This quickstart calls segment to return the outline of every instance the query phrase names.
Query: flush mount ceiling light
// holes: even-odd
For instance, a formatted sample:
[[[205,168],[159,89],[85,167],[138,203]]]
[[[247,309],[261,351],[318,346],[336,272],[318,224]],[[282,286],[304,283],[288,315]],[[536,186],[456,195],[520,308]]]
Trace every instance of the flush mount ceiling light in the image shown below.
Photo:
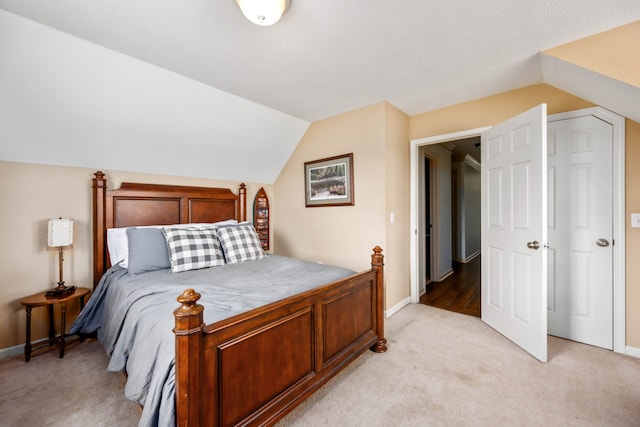
[[[288,0],[235,0],[245,17],[255,24],[265,26],[271,25],[277,22],[288,8],[290,1]]]

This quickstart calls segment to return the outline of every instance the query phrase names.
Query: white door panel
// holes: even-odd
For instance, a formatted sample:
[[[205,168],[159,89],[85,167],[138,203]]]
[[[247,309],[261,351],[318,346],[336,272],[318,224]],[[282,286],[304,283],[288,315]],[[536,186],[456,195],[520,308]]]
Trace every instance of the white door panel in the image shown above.
[[[486,131],[482,135],[482,190],[483,198],[482,221],[482,259],[482,293],[481,304],[482,320],[543,362],[547,361],[547,303],[547,260],[544,247],[547,232],[546,171],[546,105],[543,104]]]
[[[592,116],[586,116],[548,123],[548,177],[549,207],[548,212],[549,246],[548,330],[549,334],[609,349],[613,348],[613,223],[612,126]],[[596,243],[598,239],[605,239],[610,245],[601,247]]]

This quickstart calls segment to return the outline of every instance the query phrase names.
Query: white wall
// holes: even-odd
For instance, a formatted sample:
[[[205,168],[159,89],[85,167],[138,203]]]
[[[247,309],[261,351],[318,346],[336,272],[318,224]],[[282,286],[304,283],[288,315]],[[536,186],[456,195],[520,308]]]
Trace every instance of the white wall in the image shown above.
[[[453,258],[457,262],[465,263],[469,261],[479,253],[481,248],[481,182],[480,164],[468,154],[461,157],[455,157],[452,161],[452,171],[457,181],[452,196],[457,198],[456,212],[452,212],[452,224],[456,229],[454,235],[455,240]]]
[[[118,170],[193,177],[273,183],[310,123],[230,94],[177,74],[4,11],[0,10],[0,130],[0,160],[19,162]]]
[[[464,263],[479,252],[481,248],[481,175],[479,165],[467,156],[463,165],[464,179],[464,196],[463,200],[464,206],[464,251],[461,255]]]
[[[431,276],[431,281],[440,281],[452,272],[452,230],[451,219],[452,215],[451,206],[451,150],[440,144],[425,146],[420,148],[423,155],[429,157],[432,161],[432,169],[436,171],[434,178],[435,182],[432,182],[432,188],[436,188],[437,201],[432,212],[432,239],[435,239],[433,245],[432,256],[435,262],[432,263]],[[424,241],[424,235],[419,237]]]
[[[452,207],[452,243],[453,247],[452,256],[454,261],[460,262],[464,259],[465,247],[465,232],[464,209],[465,205],[464,198],[464,159],[453,156],[452,161],[452,201],[455,202]]]

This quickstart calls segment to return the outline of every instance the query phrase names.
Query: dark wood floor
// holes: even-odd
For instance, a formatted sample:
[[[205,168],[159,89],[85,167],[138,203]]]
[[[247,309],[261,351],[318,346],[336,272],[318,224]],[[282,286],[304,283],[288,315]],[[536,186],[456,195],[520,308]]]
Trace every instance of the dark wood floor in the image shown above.
[[[439,308],[460,313],[477,317],[481,317],[481,301],[480,274],[481,258],[478,256],[470,262],[465,264],[454,262],[454,274],[440,282],[432,282],[427,284],[425,294],[421,296],[420,303]]]

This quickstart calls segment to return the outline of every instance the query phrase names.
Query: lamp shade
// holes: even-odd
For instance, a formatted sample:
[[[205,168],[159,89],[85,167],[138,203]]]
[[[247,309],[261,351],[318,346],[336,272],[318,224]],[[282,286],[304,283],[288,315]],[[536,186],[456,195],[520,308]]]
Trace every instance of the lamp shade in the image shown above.
[[[59,219],[50,219],[48,223],[48,247],[61,247],[73,245],[73,220],[71,219],[57,218]]]
[[[245,17],[255,24],[265,26],[272,25],[278,21],[289,6],[289,0],[235,0]]]

